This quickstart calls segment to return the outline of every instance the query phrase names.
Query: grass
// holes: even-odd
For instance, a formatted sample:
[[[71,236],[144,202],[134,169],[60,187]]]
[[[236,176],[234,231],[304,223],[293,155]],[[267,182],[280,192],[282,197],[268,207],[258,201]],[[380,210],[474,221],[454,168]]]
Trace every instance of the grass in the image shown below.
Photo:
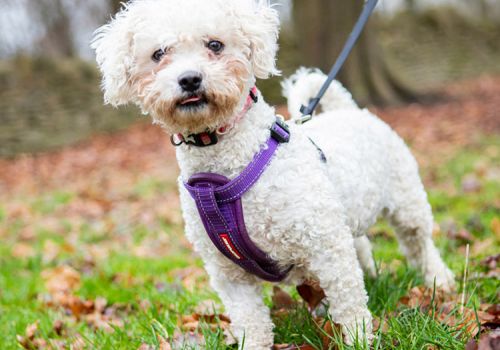
[[[61,214],[78,199],[78,194],[65,189],[29,197],[13,197],[12,201],[22,206],[27,213],[14,218],[7,217],[10,210],[7,203],[0,204],[0,317],[1,350],[20,349],[16,335],[24,336],[29,325],[39,322],[37,337],[63,349],[76,348],[75,343],[82,340],[88,349],[138,349],[143,343],[160,350],[161,339],[176,338],[177,349],[235,349],[225,344],[223,331],[208,322],[200,322],[197,333],[181,335],[183,316],[195,314],[201,303],[218,298],[209,287],[205,275],[200,273],[201,263],[182,238],[182,227],[180,221],[155,218],[154,224],[118,225],[112,220],[123,221],[124,217],[115,218],[105,215],[103,220],[82,219],[78,224],[75,217]],[[498,171],[499,157],[499,142],[489,139],[474,147],[460,151],[453,159],[436,169],[424,169],[424,178],[433,175],[428,187],[437,222],[441,224],[441,232],[436,234],[436,241],[446,260],[460,281],[464,265],[464,244],[458,240],[448,239],[445,226],[451,223],[459,230],[466,229],[472,234],[471,248],[470,281],[466,286],[467,306],[475,310],[483,303],[499,303],[500,281],[484,276],[485,268],[479,263],[483,258],[499,252],[498,233],[494,223],[500,216],[498,205],[500,183],[487,173]],[[390,228],[382,221],[373,230],[375,253],[380,273],[378,279],[367,279],[366,284],[370,299],[369,306],[372,312],[383,324],[375,334],[372,349],[462,349],[469,337],[464,330],[439,321],[440,308],[432,302],[427,310],[406,306],[399,301],[413,288],[422,284],[422,276],[405,265]],[[73,293],[83,300],[94,302],[99,298],[106,298],[111,314],[122,323],[107,329],[95,325],[87,319],[75,317],[61,308],[48,306],[49,293],[42,273],[61,265],[71,266],[79,273],[81,281]],[[322,349],[325,335],[318,321],[313,319],[303,304],[299,303],[295,309],[274,316],[276,343],[309,344],[315,349]],[[150,200],[158,192],[174,190],[170,182],[148,177],[130,190],[134,200]],[[462,186],[463,178],[476,173],[481,189],[476,192],[464,193]],[[340,334],[330,335],[338,349],[365,349],[362,343],[351,347],[342,344]],[[53,326],[56,321],[64,322],[63,332]],[[269,286],[266,290],[266,302],[272,307]],[[154,254],[157,245],[164,247],[164,251]],[[458,294],[464,288],[459,281]],[[455,309],[454,317],[460,317]]]

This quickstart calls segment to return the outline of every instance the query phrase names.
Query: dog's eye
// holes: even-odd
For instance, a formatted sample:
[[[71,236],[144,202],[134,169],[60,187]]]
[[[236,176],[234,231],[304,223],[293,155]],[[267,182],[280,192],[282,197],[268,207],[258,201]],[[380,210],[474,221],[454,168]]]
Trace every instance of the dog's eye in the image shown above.
[[[163,57],[166,53],[164,49],[160,49],[156,51],[155,51],[152,56],[152,60],[156,62],[160,62]]]
[[[213,41],[209,41],[207,45],[208,49],[215,53],[219,53],[224,49],[224,45],[222,42],[215,40],[211,40]]]

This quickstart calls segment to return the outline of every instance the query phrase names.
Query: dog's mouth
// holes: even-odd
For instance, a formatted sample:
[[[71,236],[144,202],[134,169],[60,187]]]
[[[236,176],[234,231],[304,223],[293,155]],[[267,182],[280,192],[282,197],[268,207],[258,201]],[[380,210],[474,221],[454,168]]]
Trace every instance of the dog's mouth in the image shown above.
[[[191,109],[203,107],[207,104],[208,104],[208,100],[204,94],[192,94],[188,96],[179,100],[178,104],[177,102],[177,107],[183,109]]]

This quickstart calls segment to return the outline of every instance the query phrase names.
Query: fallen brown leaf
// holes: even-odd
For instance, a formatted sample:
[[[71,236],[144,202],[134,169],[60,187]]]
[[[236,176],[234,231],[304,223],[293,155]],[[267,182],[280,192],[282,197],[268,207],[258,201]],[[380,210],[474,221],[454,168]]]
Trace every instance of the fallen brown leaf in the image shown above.
[[[315,350],[315,348],[309,345],[300,345],[280,344],[276,344],[273,346],[273,350]]]
[[[426,311],[427,311],[433,302],[437,305],[443,302],[445,294],[439,290],[435,291],[424,287],[415,287],[410,290],[408,294],[400,299],[400,303],[411,308],[416,308],[418,307]]]
[[[183,323],[182,325],[182,329],[185,331],[193,332],[197,330],[199,327],[200,326],[199,321],[193,321],[195,322],[191,322]]]
[[[467,344],[466,343],[465,350],[476,350],[478,349],[478,345],[476,340],[474,339],[470,340]]]
[[[224,331],[226,341],[230,343],[234,339],[233,338],[229,331],[231,321],[228,316],[225,315],[218,312],[219,307],[217,303],[212,300],[206,300],[198,305],[194,313],[190,315],[182,315],[180,327],[184,332],[187,332],[188,337],[192,337],[193,334],[197,333],[201,334],[201,326],[202,324],[208,327],[212,330],[220,329]]]
[[[148,300],[141,300],[139,304],[139,307],[142,311],[147,312],[153,306],[151,302]]]
[[[482,254],[491,247],[494,246],[495,242],[494,238],[488,238],[482,241],[476,241],[471,247],[471,256],[474,257]]]
[[[186,290],[190,291],[194,291],[199,284],[206,282],[207,278],[206,272],[202,269],[197,267],[190,267],[182,269],[177,269],[172,271],[171,274],[175,278],[181,281],[181,283]]]
[[[83,340],[83,337],[79,334],[78,334],[73,338],[73,342],[71,344],[71,350],[81,350],[85,349],[85,340]]]
[[[44,349],[47,345],[45,340],[36,337],[39,331],[39,327],[40,321],[36,321],[36,322],[27,326],[24,335],[17,335],[16,337],[19,344],[23,349],[30,350],[35,350]]]
[[[462,181],[462,190],[466,193],[472,193],[479,192],[481,189],[481,184],[479,180],[475,174],[469,174],[464,177]]]
[[[441,236],[442,232],[441,227],[438,222],[434,222],[433,227],[432,235],[433,237],[437,237]]]
[[[181,320],[182,324],[192,323],[193,322],[197,322],[198,320],[198,318],[193,315],[185,315],[181,317]]]
[[[33,339],[37,333],[39,329],[39,327],[40,321],[36,321],[36,322],[32,324],[27,326],[25,333],[25,336],[30,339]]]
[[[56,260],[56,259],[59,255],[61,252],[61,246],[52,240],[46,240],[44,244],[42,254],[43,262],[46,264],[50,263]]]
[[[42,273],[45,283],[47,289],[51,295],[52,299],[48,302],[48,306],[61,307],[77,320],[82,320],[96,329],[100,329],[109,332],[113,332],[115,327],[123,327],[124,322],[114,314],[114,308],[107,308],[107,301],[103,298],[98,298],[94,301],[88,300],[84,300],[79,297],[72,294],[80,285],[80,274],[75,270],[68,266],[63,266],[53,269],[47,270]]]
[[[463,329],[470,337],[474,337],[479,333],[479,329],[476,317],[476,313],[472,310],[464,307],[461,314],[456,312],[457,304],[454,300],[453,302],[446,302],[440,305],[438,309],[439,311],[435,316],[441,323],[446,324],[451,327],[455,327],[458,329]]]
[[[175,348],[188,347],[190,346],[194,348],[197,348],[205,344],[204,336],[198,332],[191,332],[183,333],[176,331],[172,340],[172,344]]]
[[[42,276],[45,282],[45,286],[49,293],[54,296],[63,293],[69,293],[79,288],[80,284],[80,274],[76,270],[69,266],[65,265],[54,269],[46,270],[42,272]]]
[[[95,308],[94,302],[82,299],[76,296],[72,295],[68,293],[61,293],[54,296],[47,304],[50,307],[56,308],[61,307],[63,308],[78,320],[79,320],[85,315],[89,314],[93,312]]]
[[[324,290],[322,289],[317,281],[312,281],[308,280],[301,285],[296,287],[299,294],[302,298],[308,305],[310,311],[314,310],[321,302],[326,296]]]
[[[61,320],[56,320],[53,324],[53,329],[55,333],[59,336],[61,336],[62,335],[65,328],[64,322]]]
[[[500,241],[500,218],[498,217],[496,217],[492,219],[491,224],[491,229],[493,232],[497,240]]]
[[[340,325],[333,323],[329,321],[325,323],[324,324],[322,328],[323,330],[322,336],[321,334],[323,345],[323,349],[326,350],[334,350],[338,349],[335,345],[332,349],[332,340],[335,339],[335,334],[342,334],[341,327]]]
[[[498,330],[491,333],[486,334],[482,335],[479,341],[477,350],[499,350],[500,348],[500,330],[499,332]]]
[[[373,329],[374,333],[380,330],[383,332],[381,333],[385,333],[389,330],[389,326],[387,322],[386,322],[382,319],[378,317],[374,317],[373,320]]]
[[[497,268],[498,264],[500,261],[500,254],[496,254],[498,255],[490,256],[488,257],[483,260],[482,260],[480,264],[488,269],[488,271],[494,270]]]
[[[481,310],[477,311],[477,315],[480,323],[481,323],[482,332],[493,331],[500,330],[500,304],[490,305],[491,306],[483,305],[481,306]]]
[[[272,301],[273,303],[273,308],[279,310],[281,309],[288,310],[292,309],[296,307],[297,303],[290,295],[277,286],[274,286],[273,289]]]
[[[221,305],[213,300],[205,300],[197,304],[195,311],[194,309],[195,314],[202,315],[214,315],[220,313],[221,309]]]
[[[480,323],[486,322],[492,318],[486,311],[479,310],[477,313],[473,310],[466,307],[461,307],[458,295],[447,294],[440,291],[435,291],[422,287],[416,287],[411,289],[407,296],[400,299],[400,303],[411,308],[419,308],[423,313],[433,314],[436,319],[443,323],[455,328],[465,330],[471,337],[475,337],[479,333],[478,318]],[[435,310],[438,312],[433,312]]]
[[[474,241],[474,238],[470,232],[464,229],[461,230],[457,232],[451,231],[448,232],[448,238],[454,240],[456,240],[462,243],[470,243]]]
[[[115,317],[100,313],[96,311],[93,313],[85,316],[84,318],[87,323],[88,324],[96,329],[100,329],[104,331],[109,333],[113,333],[115,327],[119,328],[123,328],[124,324],[122,320]]]
[[[12,249],[12,256],[19,259],[25,259],[33,257],[36,255],[34,248],[30,245],[23,243],[19,243],[15,245],[14,245]]]
[[[167,340],[160,336],[158,336],[159,350],[172,350],[170,343]]]
[[[486,309],[486,313],[487,312],[492,315],[499,319],[500,315],[500,304],[495,304],[490,306]]]

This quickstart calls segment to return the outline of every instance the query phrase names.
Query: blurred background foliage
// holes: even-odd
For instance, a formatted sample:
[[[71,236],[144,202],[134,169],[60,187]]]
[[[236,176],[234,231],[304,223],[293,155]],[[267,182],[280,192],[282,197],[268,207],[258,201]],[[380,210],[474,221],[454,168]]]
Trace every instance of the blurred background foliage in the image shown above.
[[[121,6],[117,0],[1,0],[0,6],[0,156],[9,157],[24,153],[32,153],[74,143],[94,133],[112,131],[122,128],[139,119],[140,113],[135,107],[115,109],[103,106],[99,83],[100,78],[88,46],[93,30],[108,20]],[[433,1],[419,0],[381,0],[377,12],[341,74],[340,80],[350,88],[359,102],[364,105],[387,105],[438,98],[433,91],[451,81],[473,77],[483,73],[500,73],[500,2],[485,0],[468,1],[464,0]],[[362,7],[362,1],[342,0],[281,0],[276,2],[283,18],[279,64],[285,76],[290,75],[299,66],[317,66],[325,71],[329,69],[346,39]],[[266,98],[273,104],[284,104],[279,85],[281,77],[258,83]]]

